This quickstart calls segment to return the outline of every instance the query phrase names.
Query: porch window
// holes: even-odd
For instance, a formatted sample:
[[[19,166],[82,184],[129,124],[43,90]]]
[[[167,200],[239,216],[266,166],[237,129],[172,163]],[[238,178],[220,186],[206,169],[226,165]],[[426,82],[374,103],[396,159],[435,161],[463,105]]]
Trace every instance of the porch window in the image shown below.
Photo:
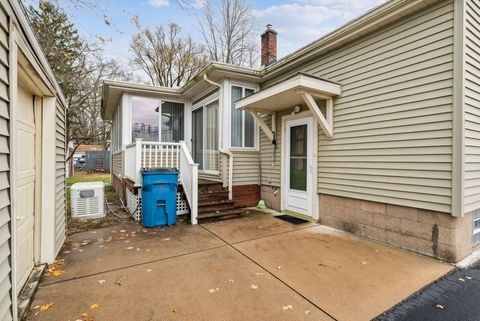
[[[184,104],[180,103],[173,102],[163,101],[161,105],[162,124],[161,125],[161,142],[178,142],[184,139]]]
[[[253,89],[237,86],[232,86],[231,89],[231,147],[247,147],[251,148],[255,147],[255,122],[253,116],[249,113],[243,110],[239,110],[235,108],[235,102],[254,93]]]
[[[145,97],[131,97],[132,115],[132,141],[135,141],[138,137],[146,141],[159,141],[159,112],[158,114],[159,100]]]
[[[164,101],[155,98],[141,97],[131,97],[132,117],[132,142],[139,138],[147,141],[178,142],[184,139],[184,104],[176,102]]]
[[[218,171],[219,154],[218,149],[219,140],[218,117],[219,101],[217,99],[204,104],[200,104],[200,107],[196,108],[193,113],[193,157],[195,162],[199,164],[199,169],[207,171]]]

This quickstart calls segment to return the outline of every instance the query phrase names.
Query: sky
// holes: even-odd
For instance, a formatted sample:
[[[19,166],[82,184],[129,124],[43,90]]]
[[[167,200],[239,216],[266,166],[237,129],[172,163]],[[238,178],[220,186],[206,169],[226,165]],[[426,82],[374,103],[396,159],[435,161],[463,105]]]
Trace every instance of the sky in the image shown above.
[[[132,16],[138,16],[141,25],[151,27],[158,25],[166,25],[170,22],[174,22],[181,26],[183,35],[191,35],[193,39],[200,40],[198,17],[201,13],[206,0],[182,0],[189,3],[188,9],[183,9],[178,5],[176,0],[89,0],[96,4],[96,8],[88,8],[75,6],[76,0],[57,0],[58,4],[62,7],[76,25],[81,35],[88,40],[99,42],[103,45],[106,57],[117,59],[125,64],[129,64],[130,59],[129,44],[133,36],[138,30],[132,22]],[[332,31],[376,6],[385,2],[385,0],[268,0],[260,1],[246,0],[253,11],[254,21],[254,31],[260,41],[260,34],[264,31],[267,24],[272,24],[274,29],[278,32],[278,58],[287,55]],[[26,4],[32,3],[37,0],[25,0]],[[105,23],[104,14],[109,22],[110,26]],[[216,3],[221,0],[210,0]]]

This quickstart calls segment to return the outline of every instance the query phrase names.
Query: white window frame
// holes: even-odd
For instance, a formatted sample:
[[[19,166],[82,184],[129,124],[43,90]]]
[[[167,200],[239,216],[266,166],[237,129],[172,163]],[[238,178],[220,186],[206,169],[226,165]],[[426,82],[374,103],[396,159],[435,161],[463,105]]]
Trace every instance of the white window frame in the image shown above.
[[[187,102],[182,100],[174,99],[169,99],[154,97],[145,96],[137,95],[129,95],[129,110],[130,118],[129,116],[128,136],[132,144],[133,140],[132,134],[133,120],[133,107],[132,98],[138,97],[141,98],[150,98],[158,101],[159,114],[158,121],[159,131],[158,138],[158,142],[162,142],[161,134],[162,128],[162,121],[161,117],[162,111],[162,102],[170,102],[183,104],[184,116],[183,114],[184,119],[183,120],[184,124],[183,135],[183,140],[185,140],[187,136],[187,132],[186,128],[187,124],[186,120],[187,116],[186,117],[187,111]]]
[[[231,110],[232,106],[232,93],[233,87],[237,87],[242,88],[242,98],[246,97],[245,96],[245,90],[249,89],[255,93],[258,91],[258,87],[254,87],[254,86],[243,83],[235,82],[230,82],[229,91],[229,102],[228,107],[229,113],[228,111],[229,119],[228,117],[229,129],[230,135],[228,143],[230,147],[230,150],[235,151],[259,151],[259,127],[256,120],[254,119],[254,147],[245,147],[245,115],[246,111],[242,109],[242,146],[232,146],[231,135],[232,137],[232,114]]]
[[[192,116],[193,112],[201,108],[203,108],[212,103],[218,100],[218,106],[217,125],[219,138],[220,138],[220,134],[221,130],[220,125],[220,96],[218,91],[217,93],[202,100],[198,102],[192,106]],[[203,116],[202,122],[202,126],[203,146],[204,148],[202,152],[202,163],[205,164],[205,155],[206,157],[205,149],[207,137],[206,132],[207,128],[206,127],[206,117]],[[210,175],[217,175],[221,174],[219,170],[213,171],[215,170],[207,170],[198,168],[199,173]],[[218,138],[217,149],[220,152],[220,140]],[[194,134],[193,129],[191,134],[192,140]],[[193,141],[192,143],[192,154],[193,152]],[[193,116],[192,118],[192,126],[193,124]],[[217,165],[220,166],[220,164]]]

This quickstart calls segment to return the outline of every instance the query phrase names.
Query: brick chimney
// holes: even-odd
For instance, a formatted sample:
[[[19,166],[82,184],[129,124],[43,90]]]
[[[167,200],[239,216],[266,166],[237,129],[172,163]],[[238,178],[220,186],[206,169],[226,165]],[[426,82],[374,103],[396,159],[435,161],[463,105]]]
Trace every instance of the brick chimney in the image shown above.
[[[272,25],[268,23],[267,28],[261,36],[261,66],[267,66],[275,62],[277,58],[277,32],[272,29]]]

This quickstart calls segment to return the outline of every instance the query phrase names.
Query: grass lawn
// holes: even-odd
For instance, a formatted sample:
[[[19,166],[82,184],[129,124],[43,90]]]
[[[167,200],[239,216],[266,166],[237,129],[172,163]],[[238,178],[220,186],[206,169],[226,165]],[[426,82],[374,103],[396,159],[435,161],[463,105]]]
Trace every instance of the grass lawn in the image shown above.
[[[77,171],[72,177],[67,178],[66,183],[67,181],[67,186],[71,186],[75,183],[82,182],[86,182],[101,181],[105,183],[110,183],[111,178],[110,173],[89,173],[81,171]]]

